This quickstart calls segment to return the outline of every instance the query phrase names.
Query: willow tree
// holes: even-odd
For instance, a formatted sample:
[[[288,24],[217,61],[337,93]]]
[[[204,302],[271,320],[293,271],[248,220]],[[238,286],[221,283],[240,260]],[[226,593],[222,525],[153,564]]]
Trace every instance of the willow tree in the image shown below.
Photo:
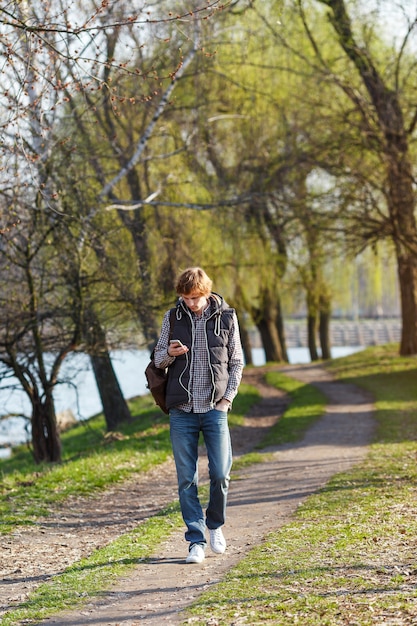
[[[402,327],[400,354],[404,356],[417,354],[417,228],[415,216],[416,200],[414,185],[414,157],[411,145],[416,132],[417,112],[415,105],[415,55],[411,47],[411,40],[417,26],[416,15],[408,15],[409,4],[396,7],[396,27],[392,41],[387,42],[387,34],[381,19],[387,6],[393,8],[388,2],[374,7],[349,5],[343,0],[316,0],[315,4],[329,9],[323,14],[312,16],[311,5],[301,0],[297,0],[296,5],[315,56],[317,76],[325,76],[350,102],[351,111],[346,116],[346,123],[356,125],[356,152],[363,151],[378,164],[366,178],[365,171],[359,169],[353,170],[351,161],[348,176],[367,189],[373,204],[363,204],[357,211],[358,234],[365,246],[384,238],[391,238],[395,248],[401,297]],[[347,63],[356,73],[358,80],[346,73],[346,64],[342,64],[329,54],[328,40],[318,36],[315,26],[320,21],[331,25],[335,39],[344,53]],[[352,154],[352,146],[340,142],[340,162],[347,164],[344,152]]]
[[[253,40],[247,45],[247,31],[250,27],[246,14],[229,16],[225,14],[213,23],[206,58],[200,54],[176,90],[175,106],[167,116],[171,128],[176,129],[176,147],[182,149],[181,164],[170,177],[171,181],[178,180],[179,186],[170,195],[191,207],[205,209],[211,212],[211,231],[222,225],[216,246],[217,260],[213,261],[230,298],[238,310],[243,330],[249,315],[259,327],[268,356],[272,360],[282,360],[286,357],[279,289],[280,282],[285,272],[285,241],[280,217],[277,213],[271,193],[273,189],[270,176],[272,167],[265,155],[269,154],[279,133],[270,124],[275,112],[271,95],[277,86],[278,77],[265,84],[253,57],[259,64],[264,57],[262,49],[252,49]],[[260,247],[269,260],[259,254]]]

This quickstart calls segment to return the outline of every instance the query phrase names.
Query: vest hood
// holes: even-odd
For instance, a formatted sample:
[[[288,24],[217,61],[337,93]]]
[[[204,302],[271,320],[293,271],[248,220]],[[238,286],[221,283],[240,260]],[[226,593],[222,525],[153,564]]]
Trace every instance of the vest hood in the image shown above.
[[[215,334],[218,336],[220,333],[221,313],[225,310],[230,308],[222,296],[214,292],[212,292],[209,297],[210,308],[209,319],[216,315],[215,324]],[[176,310],[176,316],[177,320],[181,319],[183,315],[190,315],[190,311],[181,296],[177,299]]]

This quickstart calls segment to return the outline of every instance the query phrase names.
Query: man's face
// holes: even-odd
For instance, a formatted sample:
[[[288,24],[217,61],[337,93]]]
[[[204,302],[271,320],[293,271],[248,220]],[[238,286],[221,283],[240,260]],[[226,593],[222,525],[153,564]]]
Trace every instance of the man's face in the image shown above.
[[[205,308],[206,308],[208,299],[206,296],[198,292],[192,292],[188,294],[182,294],[182,298],[188,308],[196,314],[200,316]]]

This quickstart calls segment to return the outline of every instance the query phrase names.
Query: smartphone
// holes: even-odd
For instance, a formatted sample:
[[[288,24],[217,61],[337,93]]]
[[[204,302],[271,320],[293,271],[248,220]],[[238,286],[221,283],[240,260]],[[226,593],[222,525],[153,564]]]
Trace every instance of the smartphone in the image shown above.
[[[172,339],[171,341],[170,339],[170,344],[173,345],[178,346],[176,347],[180,346],[183,346],[182,342],[178,339]]]

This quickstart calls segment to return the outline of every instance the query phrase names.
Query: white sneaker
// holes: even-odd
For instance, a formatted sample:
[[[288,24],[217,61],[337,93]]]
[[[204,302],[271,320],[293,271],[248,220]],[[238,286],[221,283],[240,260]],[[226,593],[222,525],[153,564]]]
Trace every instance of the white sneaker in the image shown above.
[[[220,527],[216,529],[209,529],[210,537],[210,544],[212,551],[218,554],[224,553],[226,548],[226,541],[223,534],[222,530]]]
[[[205,558],[205,553],[203,547],[199,544],[196,543],[191,546],[189,553],[186,559],[186,563],[202,563]]]

